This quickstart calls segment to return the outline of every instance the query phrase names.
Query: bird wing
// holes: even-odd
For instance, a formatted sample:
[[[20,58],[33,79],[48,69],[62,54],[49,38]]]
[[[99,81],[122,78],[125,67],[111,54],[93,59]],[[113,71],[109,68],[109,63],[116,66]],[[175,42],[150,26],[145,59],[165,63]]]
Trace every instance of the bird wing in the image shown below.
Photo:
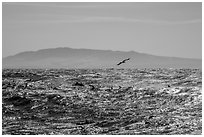
[[[125,59],[121,62],[125,63],[128,59]]]
[[[120,62],[116,65],[119,65],[123,63]]]
[[[126,62],[128,60],[130,60],[130,58],[126,59],[125,59],[117,64],[118,65],[119,65]]]
[[[125,61],[130,60],[130,58],[126,58],[128,59],[125,59]]]
[[[126,60],[124,60],[120,63],[125,63]]]
[[[129,58],[127,59],[124,60],[127,61],[131,59]]]

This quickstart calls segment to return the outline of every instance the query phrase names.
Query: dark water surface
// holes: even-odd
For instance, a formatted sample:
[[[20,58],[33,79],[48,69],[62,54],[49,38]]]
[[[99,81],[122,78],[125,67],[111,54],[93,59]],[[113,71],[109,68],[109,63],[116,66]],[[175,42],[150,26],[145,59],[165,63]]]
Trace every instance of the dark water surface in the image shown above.
[[[91,69],[84,69],[68,70],[60,69],[56,70],[30,69],[4,69],[2,76],[2,134],[15,135],[27,135],[52,134],[56,135],[65,134],[76,134],[80,135],[87,134],[119,134],[128,135],[179,134],[202,134],[202,83],[201,70],[193,69]]]

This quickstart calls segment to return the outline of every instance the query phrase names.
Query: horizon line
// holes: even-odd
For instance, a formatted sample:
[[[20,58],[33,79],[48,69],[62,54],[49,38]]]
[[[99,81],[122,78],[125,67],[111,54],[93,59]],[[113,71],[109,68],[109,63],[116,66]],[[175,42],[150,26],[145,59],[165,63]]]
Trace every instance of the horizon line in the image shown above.
[[[16,55],[28,52],[37,52],[41,50],[57,49],[64,48],[75,49],[90,50],[96,50],[105,51],[120,52],[133,52],[141,54],[145,54],[155,56],[162,57],[177,58],[189,59],[193,59],[202,60],[202,58],[197,58],[183,57],[169,56],[157,55],[149,53],[140,52],[133,50],[124,51],[120,50],[103,49],[96,49],[84,48],[80,48],[64,47],[54,47],[52,48],[47,48],[35,50],[24,51],[16,53],[16,54],[5,56],[3,57],[2,55],[2,60],[9,57],[16,56]]]

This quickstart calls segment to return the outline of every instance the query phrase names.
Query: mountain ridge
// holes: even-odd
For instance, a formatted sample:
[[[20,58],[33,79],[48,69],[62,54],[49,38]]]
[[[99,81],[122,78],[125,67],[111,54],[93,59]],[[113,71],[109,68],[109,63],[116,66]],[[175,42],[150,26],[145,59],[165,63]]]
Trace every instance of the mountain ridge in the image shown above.
[[[66,47],[60,47],[58,48],[41,49],[36,51],[29,51],[21,52],[12,56],[4,57],[2,63],[3,68],[88,68],[86,67],[95,68],[151,68],[155,68],[159,67],[170,68],[202,68],[202,60],[200,59],[183,58],[175,57],[158,56],[134,51],[116,51],[108,50],[86,49],[77,49]],[[119,66],[116,65],[117,63],[126,58],[132,58],[127,62]]]

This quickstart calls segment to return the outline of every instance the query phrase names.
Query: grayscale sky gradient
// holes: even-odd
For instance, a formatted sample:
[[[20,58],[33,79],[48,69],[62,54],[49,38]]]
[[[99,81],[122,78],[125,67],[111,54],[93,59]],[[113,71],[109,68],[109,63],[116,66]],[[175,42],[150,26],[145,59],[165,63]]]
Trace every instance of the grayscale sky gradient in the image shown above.
[[[65,47],[78,48],[101,49],[107,50],[134,51],[156,55],[195,58],[202,58],[202,3],[134,3],[3,3],[3,40],[3,49],[2,53],[3,57],[15,54],[24,51],[37,50],[47,48]]]

